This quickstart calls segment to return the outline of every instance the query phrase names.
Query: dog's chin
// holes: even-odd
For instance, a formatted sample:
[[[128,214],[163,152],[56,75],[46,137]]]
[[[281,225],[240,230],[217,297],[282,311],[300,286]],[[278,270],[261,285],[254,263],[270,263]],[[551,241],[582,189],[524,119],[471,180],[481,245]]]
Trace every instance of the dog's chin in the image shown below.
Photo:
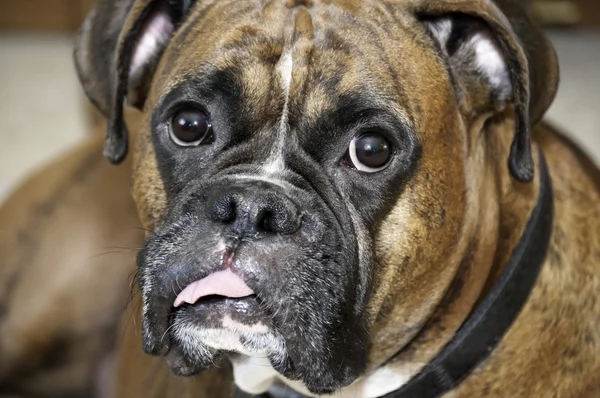
[[[178,376],[191,376],[211,367],[218,366],[223,359],[229,358],[232,362],[245,357],[267,359],[274,370],[290,382],[299,382],[310,392],[317,395],[328,394],[353,382],[358,375],[345,375],[345,380],[327,379],[328,372],[335,375],[325,363],[314,358],[310,362],[313,366],[299,368],[294,364],[287,342],[298,345],[298,339],[311,337],[294,335],[293,340],[287,340],[282,330],[273,324],[272,318],[253,294],[242,298],[226,298],[219,296],[208,296],[193,304],[186,304],[175,309],[168,334],[171,340],[170,349],[167,355],[167,360],[173,373]],[[323,372],[318,364],[325,367]],[[306,362],[306,357],[300,361]]]
[[[244,355],[250,357],[268,358],[274,369],[287,376],[294,377],[289,368],[284,339],[276,330],[256,297],[252,295],[244,298],[227,298],[219,296],[209,296],[191,305],[187,304],[175,309],[170,335],[172,343],[168,357],[173,373],[184,376],[196,373],[206,368],[208,363],[214,365],[225,356]]]

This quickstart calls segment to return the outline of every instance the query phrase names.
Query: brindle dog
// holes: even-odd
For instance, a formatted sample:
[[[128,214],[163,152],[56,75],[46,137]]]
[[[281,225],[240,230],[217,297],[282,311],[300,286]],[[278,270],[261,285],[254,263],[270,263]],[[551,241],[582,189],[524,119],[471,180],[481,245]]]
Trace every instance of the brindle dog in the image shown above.
[[[231,391],[190,377],[225,360],[232,363],[235,383],[249,393],[262,393],[274,383],[284,383],[303,394],[318,395],[336,392],[363,398],[379,397],[404,385],[443,349],[498,280],[538,200],[543,152],[548,165],[554,199],[551,238],[541,273],[523,309],[497,347],[447,397],[592,396],[600,395],[600,306],[596,299],[600,273],[600,218],[598,169],[564,138],[539,122],[556,93],[558,74],[555,51],[515,1],[505,0],[254,0],[248,1],[102,0],[84,24],[76,54],[80,76],[89,97],[110,119],[105,154],[115,164],[127,155],[127,133],[123,117],[123,100],[144,110],[139,145],[134,148],[134,196],[145,228],[151,231],[137,261],[143,305],[140,312],[142,334],[130,326],[120,353],[118,388],[122,397],[217,396]],[[161,366],[162,360],[141,355],[142,350],[165,359],[176,378]]]

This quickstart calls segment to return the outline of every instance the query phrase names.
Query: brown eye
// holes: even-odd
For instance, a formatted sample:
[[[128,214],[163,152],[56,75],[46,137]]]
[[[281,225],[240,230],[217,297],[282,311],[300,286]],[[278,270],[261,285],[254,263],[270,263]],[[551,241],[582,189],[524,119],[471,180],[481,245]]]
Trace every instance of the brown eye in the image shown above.
[[[177,112],[173,117],[171,122],[170,135],[172,139],[177,145],[184,146],[196,146],[202,144],[207,144],[212,142],[212,127],[205,113],[199,110],[193,109],[187,109]]]
[[[376,172],[384,169],[388,164],[393,154],[390,143],[381,134],[374,132],[368,132],[355,137],[350,144],[348,154],[353,165],[358,170],[366,172]]]

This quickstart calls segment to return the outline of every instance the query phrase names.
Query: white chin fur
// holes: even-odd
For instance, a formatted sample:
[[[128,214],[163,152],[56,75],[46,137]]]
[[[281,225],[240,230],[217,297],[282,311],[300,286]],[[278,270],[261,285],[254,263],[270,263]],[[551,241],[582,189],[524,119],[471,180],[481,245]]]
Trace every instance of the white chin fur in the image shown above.
[[[221,322],[221,327],[213,328],[204,328],[199,326],[186,324],[180,325],[175,324],[173,331],[175,339],[181,344],[185,351],[197,350],[199,346],[236,353],[231,359],[235,384],[242,390],[248,393],[257,395],[266,392],[277,381],[306,396],[317,396],[310,393],[301,381],[287,379],[276,371],[271,364],[269,358],[276,360],[283,360],[285,356],[285,343],[283,339],[262,323],[248,325],[237,322],[226,315]],[[331,395],[321,397],[336,397],[375,398],[386,394],[399,388],[410,379],[412,372],[396,365],[376,370],[372,373],[359,379],[351,385]]]
[[[351,385],[330,395],[315,395],[309,392],[302,382],[295,380],[288,380],[274,370],[269,361],[265,356],[250,357],[246,356],[241,356],[232,360],[235,385],[247,393],[257,395],[264,393],[277,381],[286,385],[295,391],[310,397],[329,398],[341,398],[345,397],[360,398],[375,398],[383,396],[390,392],[397,390],[410,380],[414,372],[408,371],[396,366],[392,366],[378,369],[371,374],[359,379]]]

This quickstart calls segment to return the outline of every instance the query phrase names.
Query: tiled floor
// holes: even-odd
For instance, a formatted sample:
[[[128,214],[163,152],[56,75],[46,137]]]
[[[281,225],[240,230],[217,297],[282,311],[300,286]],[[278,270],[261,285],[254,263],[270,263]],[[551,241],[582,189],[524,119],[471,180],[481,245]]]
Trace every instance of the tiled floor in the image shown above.
[[[56,36],[13,35],[4,33],[0,37],[0,201],[25,176],[79,141],[87,134],[81,90],[77,82],[71,59],[72,41],[70,37]],[[600,30],[583,32],[552,32],[551,37],[557,46],[562,68],[562,82],[558,97],[547,117],[569,131],[591,153],[600,159]]]

